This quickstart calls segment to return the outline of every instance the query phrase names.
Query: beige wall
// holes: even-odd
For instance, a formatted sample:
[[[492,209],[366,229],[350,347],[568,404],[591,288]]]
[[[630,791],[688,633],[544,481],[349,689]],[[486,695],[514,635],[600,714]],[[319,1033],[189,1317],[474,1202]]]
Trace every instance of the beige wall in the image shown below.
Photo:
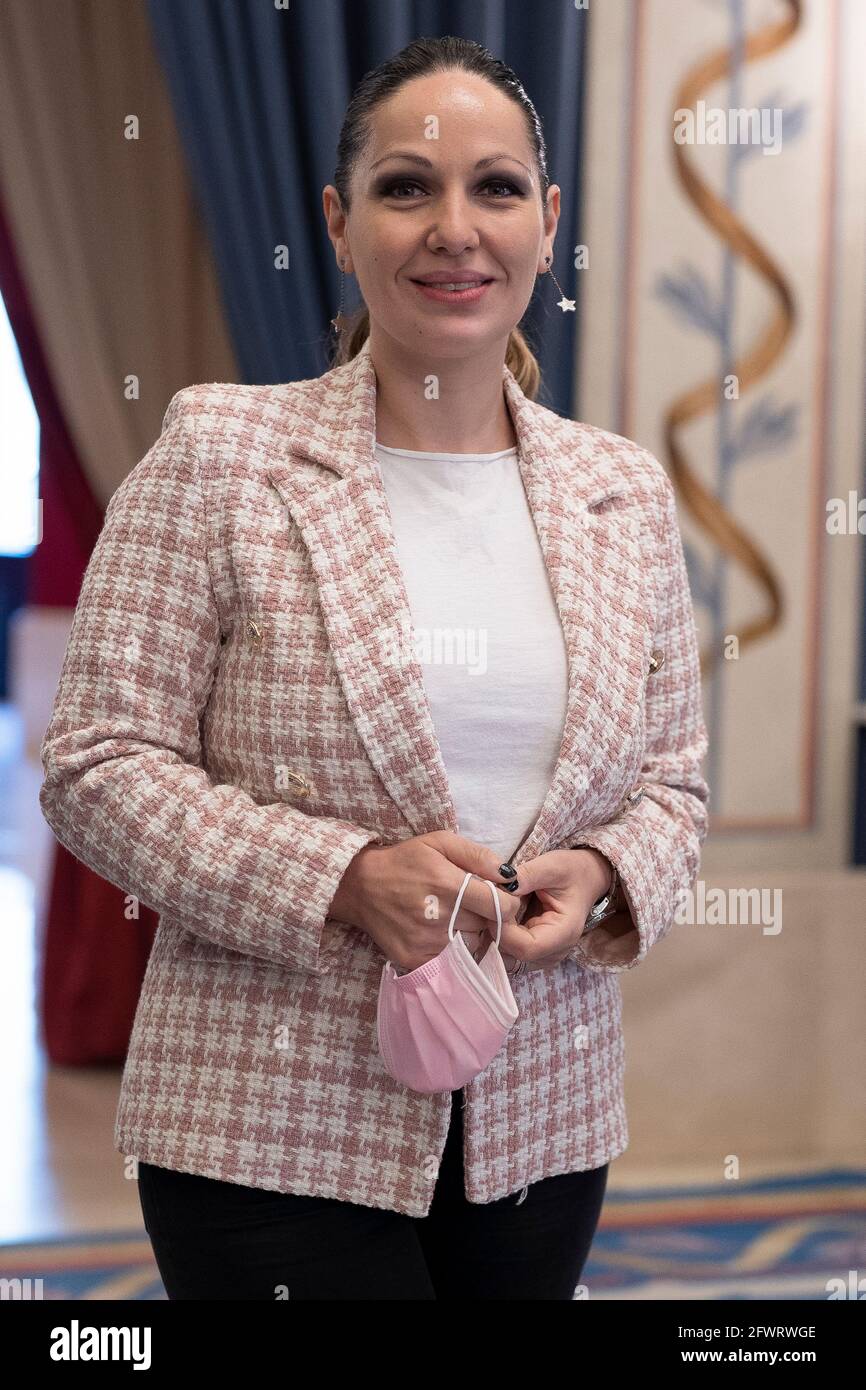
[[[719,484],[719,435],[735,432],[758,401],[798,411],[791,439],[737,463],[730,484],[730,512],[751,534],[781,580],[785,610],[780,624],[706,679],[705,702],[717,759],[711,782],[712,829],[705,851],[704,871],[845,865],[850,851],[861,537],[825,533],[826,499],[863,487],[866,270],[866,89],[857,57],[866,51],[866,6],[806,3],[802,28],[765,56],[747,63],[737,97],[723,80],[706,85],[702,96],[709,106],[759,106],[779,98],[786,123],[801,104],[805,115],[801,133],[786,135],[778,156],[754,152],[737,162],[732,207],[775,263],[793,298],[793,315],[786,340],[768,368],[720,410],[717,403],[686,424],[679,435],[690,469],[715,492]],[[712,296],[729,305],[734,358],[742,363],[778,312],[779,299],[768,279],[734,255],[733,295],[723,296],[726,244],[678,179],[672,152],[672,114],[687,74],[730,41],[726,6],[693,5],[683,26],[680,8],[660,0],[608,0],[591,11],[585,197],[589,268],[581,273],[581,350],[577,393],[579,417],[639,440],[671,470],[665,438],[665,413],[694,386],[721,376],[725,359],[718,339],[677,315],[659,290],[662,279],[694,266]],[[733,632],[763,607],[762,591],[736,562],[728,564],[722,631]],[[725,196],[731,150],[705,143],[686,152],[708,186]],[[683,536],[709,566],[719,551],[680,502]],[[789,13],[787,5],[746,5],[748,33]],[[709,609],[695,596],[702,646],[711,642]]]

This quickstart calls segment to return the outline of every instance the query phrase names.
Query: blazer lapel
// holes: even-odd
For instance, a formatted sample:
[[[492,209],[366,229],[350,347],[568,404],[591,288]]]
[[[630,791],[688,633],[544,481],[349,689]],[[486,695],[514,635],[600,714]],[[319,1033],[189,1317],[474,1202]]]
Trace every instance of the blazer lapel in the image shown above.
[[[283,500],[307,547],[335,663],[357,731],[380,778],[416,834],[459,827],[412,637],[411,615],[382,477],[375,455],[376,378],[368,343],[350,363],[306,384],[308,396],[282,451],[267,468],[269,479]],[[599,772],[580,726],[598,698],[598,600],[616,579],[619,565],[636,563],[639,534],[636,519],[618,509],[595,516],[591,508],[626,488],[610,458],[582,439],[577,462],[550,443],[550,413],[525,397],[511,372],[503,365],[503,385],[518,441],[519,467],[560,616],[570,664],[566,719],[553,778],[534,826],[514,858],[517,863],[553,845],[581,793]]]

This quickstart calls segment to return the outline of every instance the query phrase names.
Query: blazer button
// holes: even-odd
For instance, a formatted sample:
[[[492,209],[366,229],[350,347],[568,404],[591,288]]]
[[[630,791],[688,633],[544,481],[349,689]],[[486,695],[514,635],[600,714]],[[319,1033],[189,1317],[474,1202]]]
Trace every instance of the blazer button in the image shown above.
[[[247,634],[255,645],[261,645],[262,637],[262,629],[252,618],[248,618],[245,625]]]
[[[663,649],[654,649],[650,655],[650,673],[655,673],[664,664],[665,656]]]
[[[638,784],[626,797],[620,806],[617,815],[622,815],[629,809],[637,805],[646,793],[642,784]]]
[[[311,791],[309,785],[302,775],[288,770],[285,774],[286,781],[290,783],[293,789],[297,791],[299,795],[304,796],[308,795]]]

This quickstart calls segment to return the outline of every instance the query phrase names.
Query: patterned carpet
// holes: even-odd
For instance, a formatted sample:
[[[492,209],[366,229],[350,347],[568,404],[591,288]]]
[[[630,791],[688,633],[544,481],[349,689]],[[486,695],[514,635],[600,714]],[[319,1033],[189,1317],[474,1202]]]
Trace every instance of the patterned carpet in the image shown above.
[[[832,1290],[848,1286],[852,1271],[866,1270],[866,1170],[837,1170],[798,1176],[731,1182],[720,1185],[609,1193],[584,1277],[592,1298],[652,1300],[827,1300]]]
[[[592,1299],[679,1300],[828,1300],[832,1279],[844,1290],[866,1266],[866,1170],[846,1170],[722,1185],[608,1192],[603,1214],[583,1280]],[[0,1279],[42,1280],[41,1298],[57,1300],[165,1300],[165,1295],[146,1234],[122,1232],[0,1246]],[[40,1296],[33,1283],[29,1296]]]
[[[136,1231],[92,1235],[67,1236],[56,1240],[0,1245],[0,1278],[22,1280],[22,1296],[47,1300],[141,1300],[166,1299],[147,1236]],[[41,1294],[36,1284],[41,1278]]]

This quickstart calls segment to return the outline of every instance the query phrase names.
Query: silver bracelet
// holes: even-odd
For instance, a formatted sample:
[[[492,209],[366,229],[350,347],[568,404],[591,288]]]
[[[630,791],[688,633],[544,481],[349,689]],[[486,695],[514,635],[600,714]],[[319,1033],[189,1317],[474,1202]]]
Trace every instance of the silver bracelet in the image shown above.
[[[608,892],[601,898],[596,901],[586,919],[585,927],[595,925],[602,920],[613,914],[615,910],[612,904],[617,892],[618,882],[618,873],[615,865],[611,864],[612,872],[612,880]]]

